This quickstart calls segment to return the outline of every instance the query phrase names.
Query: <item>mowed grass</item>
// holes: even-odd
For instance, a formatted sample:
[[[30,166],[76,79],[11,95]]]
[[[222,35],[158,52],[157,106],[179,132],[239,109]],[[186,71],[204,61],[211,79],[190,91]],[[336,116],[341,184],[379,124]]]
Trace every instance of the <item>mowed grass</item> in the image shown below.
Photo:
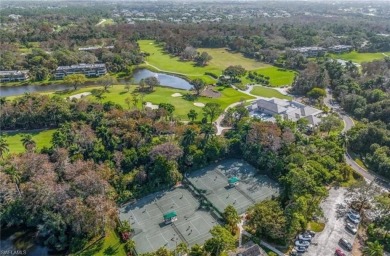
[[[23,131],[6,133],[6,132],[2,134],[9,145],[9,153],[20,153],[25,152],[25,149],[21,141],[23,133],[24,134],[31,134],[36,144],[37,149],[39,150],[46,146],[46,147],[50,147],[51,146],[51,142],[52,136],[56,129],[49,129],[51,130],[31,131]]]
[[[351,52],[340,54],[331,54],[331,57],[336,59],[340,59],[344,60],[349,61],[349,60],[356,63],[369,62],[375,60],[380,60],[385,58],[386,56],[384,55],[390,56],[390,52],[378,53],[360,53],[355,51],[351,51]]]
[[[107,228],[106,235],[103,239],[98,240],[87,246],[86,247],[83,251],[75,254],[73,255],[82,256],[104,256],[109,255],[126,256],[125,249],[124,251],[124,246],[125,245],[120,242],[120,238],[117,233],[113,230]]]
[[[264,68],[256,70],[255,69],[256,73],[266,76],[270,77],[270,86],[273,87],[289,86],[293,83],[296,73],[295,71],[283,69],[273,66],[269,66]],[[254,83],[245,77],[244,82],[249,83]]]
[[[249,71],[256,71],[270,77],[270,82],[272,86],[291,85],[295,75],[294,71],[284,71],[276,67],[244,57],[241,53],[237,53],[231,52],[224,48],[202,48],[198,49],[199,53],[204,51],[212,56],[212,60],[206,66],[202,67],[196,66],[194,62],[190,61],[182,61],[177,57],[173,57],[164,51],[162,45],[152,40],[139,40],[138,42],[142,51],[150,54],[150,56],[146,57],[146,62],[151,65],[152,69],[154,67],[163,71],[181,74],[191,79],[200,78],[211,84],[217,81],[204,73],[207,72],[212,73],[218,76],[221,75],[223,70],[232,65],[240,65]],[[242,78],[244,83],[251,83],[246,78]]]
[[[268,64],[244,57],[241,53],[232,52],[225,48],[200,48],[196,50],[199,52],[207,52],[212,58],[208,65],[218,67],[222,70],[230,66],[236,65],[240,65],[247,70],[256,70],[260,68],[267,68],[272,66]]]
[[[285,95],[274,89],[261,86],[254,86],[253,90],[250,93],[254,95],[265,97],[269,97],[269,98],[273,97],[283,99],[291,100],[293,98],[290,96]]]
[[[222,109],[224,109],[231,104],[243,100],[253,99],[253,97],[242,93],[232,88],[216,88],[222,95],[218,98],[199,97],[193,101],[186,100],[182,97],[172,97],[171,95],[175,93],[180,93],[184,95],[188,93],[194,93],[189,91],[167,87],[156,87],[152,93],[145,94],[144,98],[144,102],[150,102],[156,105],[160,103],[169,103],[175,106],[174,116],[178,117],[182,120],[188,120],[187,114],[193,108],[198,114],[198,120],[202,119],[202,108],[194,105],[194,102],[207,103],[212,102],[220,104]],[[115,85],[109,89],[109,92],[104,93],[103,102],[111,101],[117,103],[125,108],[129,108],[125,101],[126,98],[132,98],[132,93],[136,88],[138,86],[131,86],[130,92],[125,91],[123,85]],[[138,108],[141,108],[141,103],[139,101]],[[92,91],[91,87],[89,90],[82,90],[85,91]],[[94,96],[90,95],[89,98],[95,98]],[[79,94],[81,91],[77,91]],[[133,106],[131,103],[131,109]]]

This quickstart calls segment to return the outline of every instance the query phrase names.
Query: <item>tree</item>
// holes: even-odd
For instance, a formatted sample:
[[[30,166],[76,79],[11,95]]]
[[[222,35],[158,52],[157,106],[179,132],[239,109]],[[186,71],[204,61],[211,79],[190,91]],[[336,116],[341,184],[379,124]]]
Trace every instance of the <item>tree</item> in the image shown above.
[[[113,77],[108,74],[107,74],[103,76],[102,76],[97,79],[97,82],[103,86],[105,91],[109,90],[108,89],[108,87],[112,86],[113,84],[117,82],[116,78]]]
[[[274,239],[281,239],[285,237],[286,233],[286,227],[287,221],[285,216],[283,210],[278,202],[273,200],[268,200],[260,203],[256,204],[248,210],[248,216],[247,214],[248,222],[248,226],[251,231],[259,236]]]
[[[307,94],[307,96],[313,99],[317,100],[326,96],[326,92],[325,89],[316,87],[314,87],[314,88],[310,90]]]
[[[23,145],[26,150],[30,150],[34,148],[35,148],[36,144],[36,143],[33,139],[31,134],[23,134],[21,140]]]
[[[237,225],[240,221],[240,217],[237,212],[235,208],[231,205],[228,205],[225,209],[223,215],[225,221],[226,221],[230,231],[235,234]]]
[[[237,65],[235,66],[230,66],[226,68],[223,72],[224,75],[229,76],[234,80],[238,77],[245,75],[246,71],[241,65]]]
[[[160,84],[158,79],[156,78],[158,77],[152,76],[150,77],[148,77],[144,79],[145,84],[149,87],[148,89],[149,91],[153,91],[154,87],[159,85]]]
[[[86,78],[84,74],[73,74],[66,76],[64,79],[64,83],[68,85],[70,85],[74,87],[74,90],[77,90],[78,86],[82,85],[86,82]]]
[[[366,256],[383,256],[384,254],[384,246],[380,244],[379,240],[374,242],[367,242],[367,246],[363,248],[363,255]]]
[[[9,152],[9,145],[5,139],[3,135],[1,135],[0,140],[0,157],[3,158],[6,152]]]
[[[139,94],[135,93],[132,94],[132,99],[133,105],[136,109],[139,101]]]
[[[159,109],[162,109],[166,111],[167,115],[167,117],[172,117],[173,113],[175,110],[175,106],[169,103],[161,103],[158,105]]]
[[[130,97],[126,97],[125,100],[125,102],[129,109],[130,109],[130,107],[132,100]]]
[[[223,252],[234,249],[236,240],[235,239],[230,232],[218,224],[217,226],[214,226],[210,232],[212,234],[212,238],[208,239],[205,243],[204,245],[205,251],[210,253],[213,256],[218,256],[222,254]]]
[[[195,62],[196,62],[198,66],[204,66],[212,59],[212,55],[211,57],[207,52],[201,52],[203,53],[198,53],[198,54],[195,58]]]
[[[21,192],[19,186],[21,178],[20,174],[14,167],[10,167],[6,169],[5,172],[7,174],[11,177],[12,182],[15,183],[16,188],[18,192],[19,196],[21,196]]]
[[[379,189],[373,182],[369,183],[363,181],[354,185],[349,188],[348,189],[345,195],[345,199],[348,204],[349,205],[360,213],[361,213],[366,209],[370,209],[372,206],[372,200],[378,193],[379,195]]]
[[[211,122],[219,115],[224,111],[221,108],[220,104],[216,103],[206,103],[205,107],[203,109],[204,116],[207,118],[208,117],[210,117],[210,122]]]
[[[178,244],[175,250],[175,256],[177,252],[179,256],[183,255],[186,255],[189,251],[187,244],[183,242],[182,242]]]
[[[202,79],[198,78],[195,79],[190,82],[196,92],[196,95],[199,96],[201,91],[205,88],[206,85]]]
[[[329,135],[330,131],[342,128],[343,124],[343,123],[339,117],[335,114],[328,114],[328,115],[322,118],[321,121],[320,126],[320,130],[323,131],[327,132]]]
[[[205,253],[202,247],[203,246],[201,246],[197,244],[196,244],[192,246],[190,252],[189,251],[189,256],[205,256]]]
[[[197,134],[195,130],[196,129],[191,128],[187,128],[183,134],[182,139],[182,143],[181,141],[182,146],[186,148],[188,146],[194,144]]]
[[[193,121],[197,118],[198,114],[194,109],[191,109],[187,115],[187,117],[192,121],[190,122],[195,122]]]
[[[196,49],[190,46],[187,46],[181,54],[180,57],[183,60],[192,60],[197,56],[197,52]]]

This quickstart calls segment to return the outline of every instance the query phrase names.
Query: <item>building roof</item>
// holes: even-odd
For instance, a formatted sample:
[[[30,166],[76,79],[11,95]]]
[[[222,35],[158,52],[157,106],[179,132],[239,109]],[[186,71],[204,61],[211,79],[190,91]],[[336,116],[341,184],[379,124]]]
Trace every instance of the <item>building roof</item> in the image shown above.
[[[175,217],[177,217],[177,215],[176,211],[170,211],[172,212],[167,212],[167,213],[163,215],[164,219],[171,219]]]
[[[242,252],[237,254],[237,256],[266,256],[268,255],[259,245],[255,244],[254,245],[250,247],[246,250]]]
[[[104,64],[90,64],[80,63],[82,64],[67,66],[58,66],[57,71],[62,70],[76,69],[89,68],[104,68],[107,66]]]
[[[241,180],[239,178],[234,176],[234,177],[229,178],[228,181],[229,184],[233,184],[238,182],[239,181]]]
[[[30,71],[26,70],[19,70],[21,71],[15,70],[10,70],[8,71],[0,71],[0,76],[3,76],[16,75],[26,74]]]
[[[310,116],[303,117],[305,118],[310,122],[308,123],[314,126],[318,125],[321,121],[322,120],[313,115],[308,115]]]

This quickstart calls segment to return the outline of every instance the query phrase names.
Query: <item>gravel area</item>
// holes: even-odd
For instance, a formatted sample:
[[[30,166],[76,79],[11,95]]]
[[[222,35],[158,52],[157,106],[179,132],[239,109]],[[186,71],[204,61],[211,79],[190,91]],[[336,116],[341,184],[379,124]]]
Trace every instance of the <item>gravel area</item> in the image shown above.
[[[320,204],[322,208],[326,219],[326,224],[323,232],[317,233],[312,242],[319,244],[317,246],[313,245],[309,246],[308,251],[303,255],[318,256],[328,256],[335,255],[335,251],[337,248],[341,248],[347,256],[352,255],[351,253],[346,250],[339,244],[339,240],[343,238],[347,239],[352,245],[356,236],[346,230],[345,227],[346,220],[345,219],[345,214],[348,209],[345,206],[344,202],[346,189],[344,188],[332,188],[329,192],[329,197]]]

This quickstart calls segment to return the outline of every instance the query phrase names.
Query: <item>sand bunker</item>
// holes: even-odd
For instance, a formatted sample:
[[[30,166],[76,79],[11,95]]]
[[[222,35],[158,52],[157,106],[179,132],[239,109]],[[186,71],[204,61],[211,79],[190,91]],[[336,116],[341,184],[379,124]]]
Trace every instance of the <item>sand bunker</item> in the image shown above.
[[[183,95],[179,93],[175,93],[170,96],[174,97],[182,97]]]
[[[159,108],[158,105],[155,105],[150,102],[146,102],[145,107],[147,107],[153,109],[158,109]]]
[[[79,98],[83,97],[87,96],[91,94],[91,92],[85,92],[83,93],[76,94],[68,97],[70,98],[68,99],[81,99]]]
[[[204,103],[196,102],[192,104],[196,105],[195,106],[199,107],[203,107],[206,105]]]

